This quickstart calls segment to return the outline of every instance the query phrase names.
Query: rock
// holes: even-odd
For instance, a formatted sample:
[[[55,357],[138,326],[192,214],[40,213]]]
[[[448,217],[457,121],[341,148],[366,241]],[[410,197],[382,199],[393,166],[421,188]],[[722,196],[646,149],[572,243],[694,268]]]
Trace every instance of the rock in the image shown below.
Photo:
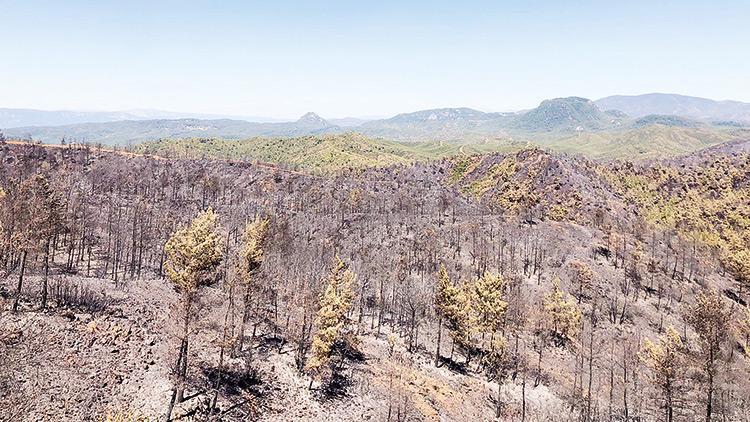
[[[179,419],[196,413],[200,409],[203,404],[204,400],[208,400],[208,397],[197,396],[176,405],[172,413],[172,419]]]
[[[74,314],[75,319],[82,322],[87,322],[92,320],[92,315],[88,313],[84,313],[80,314]]]

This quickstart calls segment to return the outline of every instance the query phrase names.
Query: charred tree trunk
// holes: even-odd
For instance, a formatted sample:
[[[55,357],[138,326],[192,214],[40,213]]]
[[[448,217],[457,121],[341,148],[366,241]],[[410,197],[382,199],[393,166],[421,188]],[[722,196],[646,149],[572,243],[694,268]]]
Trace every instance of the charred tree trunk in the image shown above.
[[[22,253],[21,264],[17,286],[16,291],[16,295],[14,299],[13,307],[12,308],[13,312],[17,312],[20,298],[21,294],[24,274],[26,265],[27,257],[27,252],[25,249]]]
[[[49,265],[50,249],[51,239],[48,239],[45,246],[44,267],[44,273],[42,283],[42,289],[41,306],[43,309],[46,308],[47,303],[48,291],[48,280],[50,264]]]
[[[439,316],[438,321],[437,342],[436,350],[435,355],[435,366],[438,367],[440,363],[440,349],[442,333],[442,316]]]

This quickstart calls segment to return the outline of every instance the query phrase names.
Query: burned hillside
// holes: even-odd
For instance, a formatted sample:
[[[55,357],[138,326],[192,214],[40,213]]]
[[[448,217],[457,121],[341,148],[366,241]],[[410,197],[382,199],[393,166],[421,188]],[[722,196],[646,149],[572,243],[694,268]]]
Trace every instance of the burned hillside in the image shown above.
[[[681,163],[604,164],[534,149],[380,168],[342,170],[332,175],[311,174],[264,163],[159,158],[77,147],[59,148],[5,144],[0,151],[1,222],[2,238],[0,419],[17,420],[130,418],[244,420],[492,420],[658,420],[668,411],[677,420],[693,420],[709,413],[726,420],[747,420],[747,339],[750,323],[742,262],[745,208],[724,209],[747,192],[747,158],[743,154],[686,170]],[[174,281],[174,238],[209,211],[216,216],[211,226],[216,260],[190,291]],[[711,199],[689,230],[681,225],[683,204],[695,204],[696,193]],[[716,194],[690,191],[689,177],[699,177],[700,186],[725,169],[728,178]],[[689,187],[673,201],[654,197],[678,190],[677,181]]]

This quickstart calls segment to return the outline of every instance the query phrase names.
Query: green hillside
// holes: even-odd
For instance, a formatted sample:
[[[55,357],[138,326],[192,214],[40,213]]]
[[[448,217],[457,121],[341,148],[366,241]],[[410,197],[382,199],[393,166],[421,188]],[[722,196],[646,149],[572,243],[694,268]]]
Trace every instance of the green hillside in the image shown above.
[[[582,132],[571,135],[539,142],[542,146],[556,151],[579,154],[596,159],[620,159],[639,160],[672,157],[681,155],[734,139],[740,134],[736,131],[721,130],[706,128],[693,128],[673,127],[661,125],[651,125],[645,127],[620,131],[590,132]]]
[[[617,159],[644,160],[679,156],[750,134],[742,129],[722,130],[711,128],[687,128],[658,125],[649,125],[641,128],[568,134],[539,134],[522,138],[508,138],[488,140],[479,142],[451,142],[443,141],[421,142],[400,142],[370,137],[357,133],[332,134],[286,138],[252,138],[244,140],[210,139],[165,139],[144,143],[134,147],[135,152],[178,158],[213,158],[233,160],[256,160],[323,172],[344,168],[378,167],[438,159],[455,156],[469,156],[497,152],[510,152],[533,146],[537,146],[554,151],[583,155],[595,159]]]
[[[134,147],[136,152],[172,157],[193,158],[205,157],[234,160],[255,160],[276,163],[318,171],[326,171],[349,167],[353,168],[376,167],[403,164],[463,154],[469,155],[495,151],[507,151],[521,148],[525,144],[506,142],[479,143],[466,145],[458,143],[438,142],[414,143],[403,143],[381,139],[373,139],[357,133],[346,133],[333,135],[307,136],[292,138],[253,138],[245,140],[201,139],[165,139],[145,143]]]
[[[700,127],[705,125],[700,122],[687,118],[671,115],[649,115],[636,119],[633,123],[633,127],[642,127],[656,124],[668,126],[681,127]]]
[[[598,107],[590,100],[578,97],[552,99],[543,101],[540,106],[525,113],[512,122],[510,128],[531,132],[540,132],[586,130],[599,130],[614,126],[613,118],[600,111]]]

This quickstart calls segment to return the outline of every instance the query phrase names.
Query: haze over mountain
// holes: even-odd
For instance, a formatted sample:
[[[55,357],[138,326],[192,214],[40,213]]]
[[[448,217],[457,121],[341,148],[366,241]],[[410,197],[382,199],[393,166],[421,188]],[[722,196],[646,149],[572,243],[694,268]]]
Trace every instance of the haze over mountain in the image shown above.
[[[595,101],[598,107],[603,110],[615,109],[623,112],[632,117],[636,118],[648,115],[672,115],[710,121],[725,120],[732,120],[744,122],[750,122],[750,104],[737,101],[717,101],[709,99],[675,94],[651,93],[647,94],[630,96],[622,95],[609,96]]]
[[[409,142],[436,141],[471,141],[517,137],[532,139],[582,132],[616,131],[656,125],[679,128],[696,128],[711,125],[718,127],[741,127],[750,122],[750,105],[738,102],[717,102],[701,98],[662,94],[649,94],[635,97],[617,96],[594,101],[579,97],[556,98],[542,101],[539,106],[530,110],[509,113],[487,112],[465,107],[432,109],[399,114],[389,118],[368,120],[356,118],[347,118],[327,120],[312,112],[308,112],[297,121],[281,122],[253,122],[237,119],[215,118],[170,118],[148,119],[166,113],[157,111],[110,113],[39,112],[28,110],[24,113],[6,113],[6,127],[20,121],[49,121],[53,122],[91,119],[91,122],[60,125],[54,124],[13,127],[3,130],[11,137],[37,140],[46,143],[57,143],[64,138],[75,141],[109,144],[130,144],[164,138],[209,138],[242,139],[260,136],[273,137],[290,137],[354,131],[370,136]],[[742,111],[747,105],[747,116]]]
[[[88,123],[58,126],[36,126],[13,128],[5,130],[6,134],[12,137],[37,140],[46,143],[57,143],[64,138],[70,141],[94,143],[127,145],[144,141],[165,138],[215,138],[240,139],[254,136],[285,137],[328,133],[341,131],[339,127],[332,125],[314,113],[307,113],[298,120],[293,122],[266,123],[227,119],[169,119],[147,120],[127,120],[111,122]]]
[[[512,119],[513,113],[487,113],[469,108],[439,108],[399,114],[390,118],[370,121],[360,126],[357,130],[369,135],[408,141],[437,139],[442,140],[460,139],[498,131]]]
[[[0,108],[0,128],[8,128],[34,126],[55,126],[88,123],[100,123],[127,120],[183,119],[232,119],[268,123],[282,121],[278,119],[256,116],[230,116],[230,115],[166,111],[149,109],[140,109],[117,111],[82,111],[60,110],[42,110],[19,108]]]
[[[330,118],[326,120],[330,123],[337,126],[344,127],[357,127],[369,121],[376,119],[374,118],[347,117],[341,118]]]

